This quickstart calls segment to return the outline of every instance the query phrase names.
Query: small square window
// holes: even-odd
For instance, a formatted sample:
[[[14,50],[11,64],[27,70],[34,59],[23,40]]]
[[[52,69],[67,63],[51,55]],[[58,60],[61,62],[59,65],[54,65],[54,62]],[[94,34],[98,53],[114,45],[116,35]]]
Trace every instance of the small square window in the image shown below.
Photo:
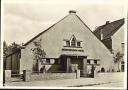
[[[87,63],[90,64],[90,60],[87,60]]]
[[[53,64],[59,64],[59,59],[55,59],[55,63]]]
[[[124,64],[123,60],[121,63],[122,64]]]
[[[66,41],[66,46],[70,46],[70,41]]]
[[[50,58],[46,59],[46,63],[49,64],[50,64],[50,59],[48,59]]]
[[[80,47],[81,45],[81,43],[79,42],[77,42],[77,46]]]
[[[97,60],[94,60],[94,64],[97,64]]]
[[[55,60],[54,59],[50,59],[50,64],[54,64],[55,62]]]

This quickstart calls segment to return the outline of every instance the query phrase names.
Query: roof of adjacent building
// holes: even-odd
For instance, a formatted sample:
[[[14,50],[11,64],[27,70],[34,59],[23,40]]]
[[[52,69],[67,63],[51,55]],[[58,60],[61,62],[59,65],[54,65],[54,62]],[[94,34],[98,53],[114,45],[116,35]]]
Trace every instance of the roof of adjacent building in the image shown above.
[[[106,21],[106,24],[103,25],[96,28],[94,31],[94,34],[99,38],[100,36],[97,35],[100,35],[101,33],[102,32],[103,35],[103,39],[106,39],[112,36],[115,32],[117,32],[121,26],[124,24],[124,18],[121,19],[119,20],[117,20],[110,23],[109,21]],[[102,30],[102,31],[101,31]]]

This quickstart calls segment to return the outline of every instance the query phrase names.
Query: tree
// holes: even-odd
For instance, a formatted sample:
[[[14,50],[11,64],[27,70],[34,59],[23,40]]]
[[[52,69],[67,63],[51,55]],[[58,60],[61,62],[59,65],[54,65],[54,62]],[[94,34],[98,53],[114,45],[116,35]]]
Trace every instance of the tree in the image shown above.
[[[6,57],[8,54],[7,55],[8,48],[8,46],[5,40],[3,43],[3,67],[4,71],[6,67],[5,68],[6,64]]]
[[[4,58],[7,54],[8,46],[5,40],[3,43],[3,52]]]
[[[16,44],[14,41],[10,46],[9,44],[9,48],[10,48],[12,52],[17,52],[15,51],[20,50],[21,45],[20,44]]]
[[[4,41],[3,44],[3,51],[5,56],[6,56],[14,52],[16,52],[16,51],[21,49],[21,45],[20,44],[16,44],[14,41],[11,45],[7,45],[6,41]]]
[[[123,55],[119,52],[117,52],[114,57],[114,63],[117,63],[118,67],[118,70],[116,71],[120,71],[120,70],[119,66],[121,61],[123,57]]]
[[[31,49],[31,50],[33,54],[34,58],[33,58],[35,61],[35,65],[33,67],[33,71],[35,71],[39,72],[40,71],[39,68],[39,63],[42,59],[43,58],[45,57],[46,53],[45,54],[44,50],[42,50],[41,39],[38,41],[33,42],[34,46],[36,47]]]

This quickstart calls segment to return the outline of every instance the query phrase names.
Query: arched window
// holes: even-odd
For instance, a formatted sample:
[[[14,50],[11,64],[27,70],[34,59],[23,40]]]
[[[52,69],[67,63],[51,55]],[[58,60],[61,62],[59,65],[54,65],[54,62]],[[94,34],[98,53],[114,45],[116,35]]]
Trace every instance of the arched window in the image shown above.
[[[103,66],[101,69],[101,72],[105,72],[105,68]]]
[[[76,41],[74,37],[73,37],[71,41],[71,45],[72,47],[76,47]]]

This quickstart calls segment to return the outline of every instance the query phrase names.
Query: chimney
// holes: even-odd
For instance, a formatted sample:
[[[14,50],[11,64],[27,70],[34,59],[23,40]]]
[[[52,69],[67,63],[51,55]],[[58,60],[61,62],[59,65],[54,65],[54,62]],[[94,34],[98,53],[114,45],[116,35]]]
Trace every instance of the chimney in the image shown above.
[[[106,25],[110,23],[110,21],[106,21]]]
[[[75,10],[71,10],[70,9],[69,14],[72,13],[76,13],[76,11]]]
[[[101,37],[100,35],[101,38],[99,39],[103,40],[103,29],[101,29],[100,33]]]

